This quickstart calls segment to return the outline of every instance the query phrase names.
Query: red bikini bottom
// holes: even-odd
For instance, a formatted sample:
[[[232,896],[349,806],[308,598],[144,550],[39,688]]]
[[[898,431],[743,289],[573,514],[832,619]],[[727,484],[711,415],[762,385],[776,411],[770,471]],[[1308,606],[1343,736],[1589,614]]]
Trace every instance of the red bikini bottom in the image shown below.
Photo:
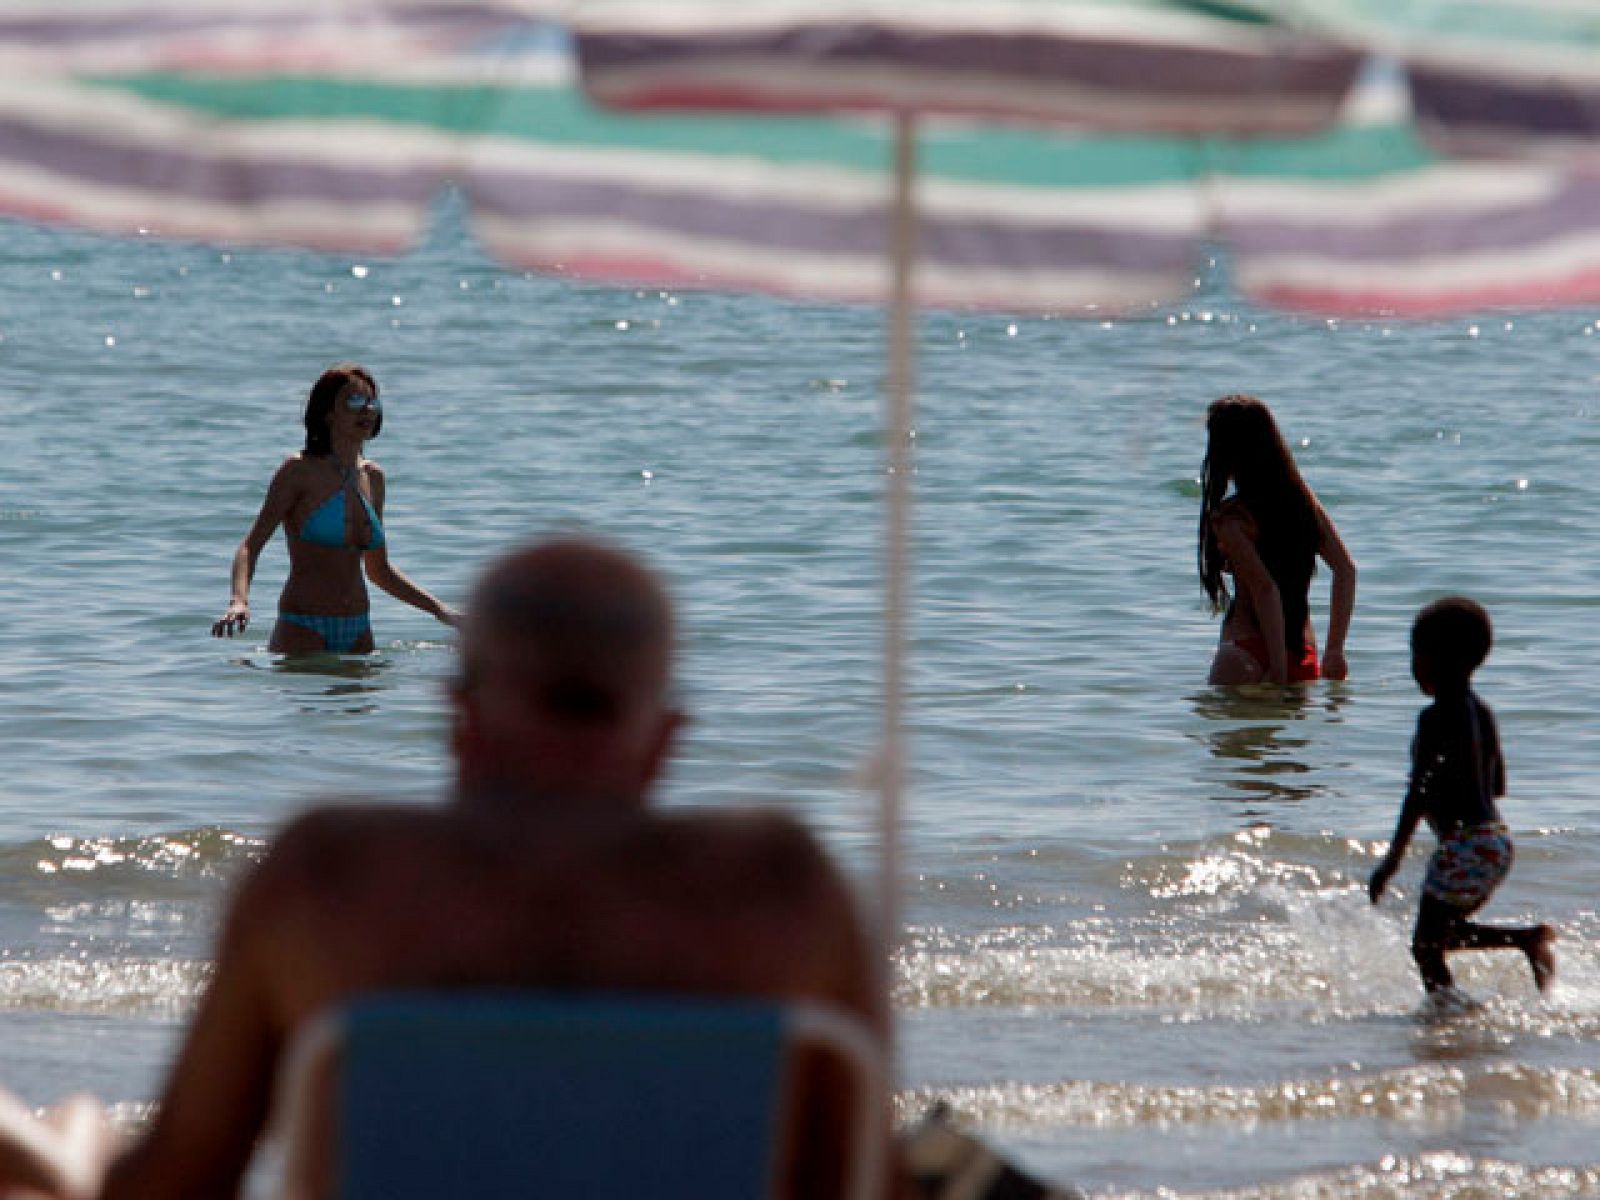
[[[1290,682],[1307,682],[1321,679],[1320,664],[1315,646],[1307,641],[1301,660],[1290,664],[1288,676]],[[1252,657],[1260,666],[1264,675],[1269,671],[1270,661],[1266,639],[1257,633],[1232,640],[1232,644]]]

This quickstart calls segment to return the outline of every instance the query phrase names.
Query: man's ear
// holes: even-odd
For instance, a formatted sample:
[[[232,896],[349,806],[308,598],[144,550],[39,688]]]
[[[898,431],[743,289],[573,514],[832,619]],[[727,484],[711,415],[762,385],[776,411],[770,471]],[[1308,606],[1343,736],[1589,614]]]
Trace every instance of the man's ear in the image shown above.
[[[678,734],[687,725],[689,718],[682,710],[671,708],[664,711],[658,720],[643,766],[642,784],[647,787],[654,783],[661,775],[674,749]]]
[[[452,754],[458,763],[471,755],[477,743],[477,715],[475,702],[471,693],[459,683],[452,683],[447,690],[450,714],[450,746]]]

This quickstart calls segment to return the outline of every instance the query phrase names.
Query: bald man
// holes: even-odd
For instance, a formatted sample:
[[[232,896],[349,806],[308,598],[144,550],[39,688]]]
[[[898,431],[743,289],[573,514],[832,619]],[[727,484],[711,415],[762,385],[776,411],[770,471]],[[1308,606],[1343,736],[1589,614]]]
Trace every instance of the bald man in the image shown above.
[[[288,1038],[314,1014],[360,993],[387,988],[505,986],[652,991],[816,1001],[853,1013],[882,1035],[888,1024],[880,955],[864,933],[848,889],[814,840],[795,822],[773,813],[652,813],[647,801],[684,719],[671,700],[674,617],[658,579],[627,555],[603,544],[568,538],[517,551],[491,565],[474,592],[463,631],[460,675],[450,693],[458,787],[449,803],[435,810],[395,807],[328,808],[303,816],[286,829],[237,889],[221,935],[215,968],[147,1133],[113,1162],[100,1194],[108,1200],[235,1196],[266,1118],[274,1078]],[[790,1194],[826,1195],[839,1109],[823,1084],[802,1129],[791,1134]]]

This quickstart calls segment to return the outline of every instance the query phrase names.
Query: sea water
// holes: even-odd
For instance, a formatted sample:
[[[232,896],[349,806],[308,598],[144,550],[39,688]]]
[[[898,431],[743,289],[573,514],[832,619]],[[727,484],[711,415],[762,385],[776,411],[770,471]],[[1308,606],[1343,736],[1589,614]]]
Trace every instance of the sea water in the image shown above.
[[[939,1100],[1030,1170],[1105,1195],[1423,1196],[1600,1195],[1600,837],[1593,794],[1600,785],[1600,313],[1490,314],[1438,324],[1312,320],[1254,310],[1204,268],[1188,304],[1100,321],[931,313],[920,322],[905,936],[893,959],[902,1121]],[[876,850],[870,772],[879,724],[884,324],[879,311],[724,295],[595,287],[497,269],[446,212],[428,245],[398,261],[110,240],[0,224],[0,1079],[35,1105],[92,1089],[136,1123],[147,1110],[200,987],[227,886],[286,818],[319,798],[437,800],[450,781],[441,691],[454,666],[449,630],[377,594],[373,656],[285,663],[264,650],[286,562],[280,538],[262,556],[247,635],[214,641],[232,556],[278,463],[298,447],[304,391],[330,361],[360,359],[381,381],[391,561],[454,603],[486,558],[516,540],[563,528],[599,531],[648,555],[682,598],[684,702],[694,718],[662,792],[666,805],[780,805],[813,824],[867,892]],[[1429,1020],[1406,948],[1427,835],[1376,909],[1363,888],[1397,816],[1419,696],[1408,675],[1407,628],[1419,604],[1457,590],[1488,605],[1498,638],[1479,685],[1503,726],[1518,865],[1486,917],[1559,926],[1560,982],[1542,1002],[1517,955],[1462,956],[1458,974],[1482,1008],[1457,1020]],[[1203,683],[1217,631],[1195,578],[1195,537],[1205,404],[1233,390],[1266,398],[1361,567],[1348,682],[1226,692]],[[1327,573],[1314,581],[1315,613],[1325,623]]]

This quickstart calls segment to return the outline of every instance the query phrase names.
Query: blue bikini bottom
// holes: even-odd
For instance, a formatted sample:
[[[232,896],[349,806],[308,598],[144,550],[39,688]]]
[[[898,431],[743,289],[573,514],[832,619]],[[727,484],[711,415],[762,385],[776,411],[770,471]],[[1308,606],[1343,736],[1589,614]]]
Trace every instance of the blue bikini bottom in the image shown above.
[[[322,638],[325,651],[338,654],[349,653],[360,638],[371,633],[369,614],[363,613],[351,616],[335,616],[279,612],[278,619],[301,627],[316,633]]]

